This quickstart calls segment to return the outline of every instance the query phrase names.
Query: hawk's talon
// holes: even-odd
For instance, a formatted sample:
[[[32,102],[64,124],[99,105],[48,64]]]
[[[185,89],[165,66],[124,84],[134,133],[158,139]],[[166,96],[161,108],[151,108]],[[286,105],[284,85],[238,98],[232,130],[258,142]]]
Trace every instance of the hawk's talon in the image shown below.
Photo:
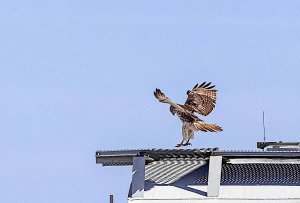
[[[187,146],[191,145],[192,147],[192,144],[190,143],[184,143],[183,146]]]
[[[178,144],[174,147],[180,147],[184,145],[180,143],[181,144]]]

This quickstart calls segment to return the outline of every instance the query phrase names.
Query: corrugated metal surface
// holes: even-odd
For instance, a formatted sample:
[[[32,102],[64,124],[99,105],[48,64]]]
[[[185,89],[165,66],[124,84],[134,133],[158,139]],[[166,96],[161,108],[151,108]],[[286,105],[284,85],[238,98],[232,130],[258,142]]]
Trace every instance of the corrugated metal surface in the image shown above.
[[[182,177],[190,173],[198,168],[202,166],[207,162],[203,160],[193,160],[175,159],[171,159],[169,160],[163,160],[154,162],[148,165],[146,165],[145,174],[145,179],[148,180],[152,181],[158,184],[170,184],[178,180]]]
[[[180,159],[187,158],[185,159],[201,158],[203,159],[209,157],[213,151],[218,151],[218,148],[202,148],[200,149],[158,149],[124,150],[119,150],[105,151],[101,150],[96,152],[96,163],[102,164],[104,166],[115,166],[132,165],[132,158],[136,156],[146,156],[146,163],[157,161],[165,159],[169,159],[173,158],[176,159]]]
[[[178,157],[187,155],[188,156],[197,156],[220,150],[217,148],[206,148],[186,149],[158,149],[152,148],[154,149],[138,149],[118,150],[100,150],[96,151],[96,156],[126,156],[131,155],[129,156],[140,155],[157,155],[172,157]]]
[[[202,148],[198,149],[150,149],[128,150],[119,150],[105,151],[101,150],[96,152],[96,163],[99,163],[105,166],[113,166],[128,165],[132,165],[132,158],[135,156],[146,156],[146,162],[156,161],[173,158],[177,159],[188,158],[200,158],[205,159],[211,156],[222,156],[225,158],[294,158],[292,159],[300,158],[300,152],[294,151],[241,151],[237,150],[231,151],[221,151],[217,148]]]
[[[158,160],[168,158],[197,158],[201,157],[203,158],[211,155],[212,152],[220,150],[217,148],[201,148],[199,149],[156,149],[141,151],[140,154],[148,156],[156,160]]]
[[[133,164],[133,162],[132,161],[129,161],[125,162],[114,162],[102,163],[102,166],[129,166]]]

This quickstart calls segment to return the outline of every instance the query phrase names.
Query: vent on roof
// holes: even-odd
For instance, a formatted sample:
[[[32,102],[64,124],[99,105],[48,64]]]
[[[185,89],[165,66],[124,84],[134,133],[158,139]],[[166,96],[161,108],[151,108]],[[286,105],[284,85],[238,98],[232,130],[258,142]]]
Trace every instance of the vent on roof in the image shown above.
[[[259,148],[268,151],[300,151],[300,142],[284,142],[281,141],[277,142],[257,142],[257,148]]]

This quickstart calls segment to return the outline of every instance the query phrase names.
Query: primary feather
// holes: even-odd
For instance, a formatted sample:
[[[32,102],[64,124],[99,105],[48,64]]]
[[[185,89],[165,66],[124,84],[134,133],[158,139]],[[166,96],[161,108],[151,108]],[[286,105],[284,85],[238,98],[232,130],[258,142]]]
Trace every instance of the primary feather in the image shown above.
[[[196,85],[192,90],[188,91],[188,97],[184,105],[188,108],[192,110],[192,112],[196,112],[204,116],[206,116],[215,108],[217,96],[216,94],[217,90],[213,89],[216,86],[210,86],[211,82],[207,83],[205,82],[200,85],[201,86]]]

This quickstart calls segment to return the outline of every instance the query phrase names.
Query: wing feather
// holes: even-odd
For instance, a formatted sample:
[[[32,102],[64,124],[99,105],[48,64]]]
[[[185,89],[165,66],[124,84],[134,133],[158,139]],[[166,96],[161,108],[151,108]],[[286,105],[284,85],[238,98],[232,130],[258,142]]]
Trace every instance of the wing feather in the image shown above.
[[[165,94],[161,92],[161,90],[156,88],[156,91],[154,91],[154,95],[160,102],[169,104],[178,110],[183,111],[181,112],[186,112],[186,110],[174,102],[169,99],[169,98],[165,96]]]
[[[207,83],[203,82],[200,86],[196,85],[192,90],[188,91],[188,97],[184,105],[193,110],[193,112],[196,112],[204,116],[206,116],[214,109],[216,102],[217,96],[216,94],[217,90],[213,89],[216,86],[210,86],[212,82]]]

